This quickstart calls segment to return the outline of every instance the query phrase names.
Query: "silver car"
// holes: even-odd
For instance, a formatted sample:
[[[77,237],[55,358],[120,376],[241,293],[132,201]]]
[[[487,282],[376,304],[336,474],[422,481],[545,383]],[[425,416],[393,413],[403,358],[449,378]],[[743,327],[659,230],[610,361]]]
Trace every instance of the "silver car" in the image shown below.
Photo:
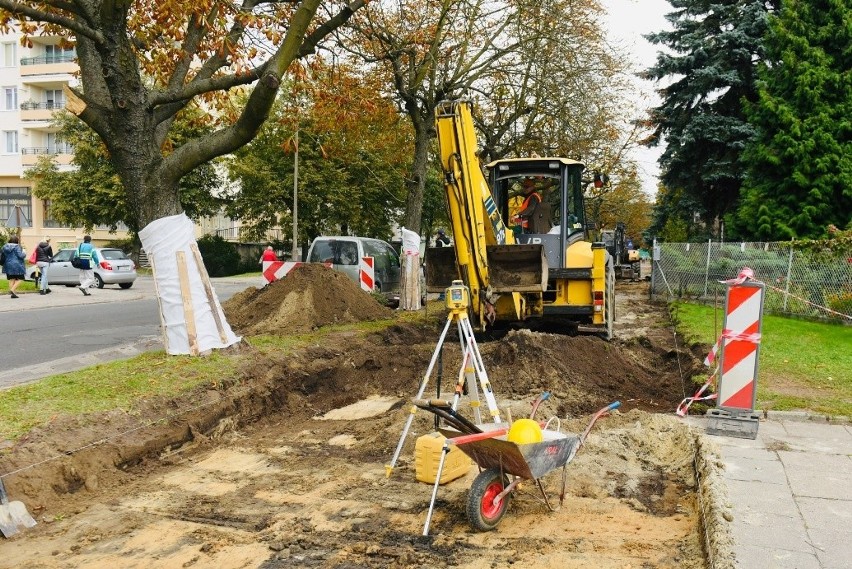
[[[121,249],[113,248],[95,248],[99,262],[93,269],[95,281],[93,287],[102,288],[108,284],[116,284],[123,289],[130,288],[137,277],[135,264]],[[55,254],[48,268],[48,285],[55,285],[78,286],[80,270],[72,266],[70,261],[77,249],[63,249]],[[26,280],[36,281],[37,266],[32,266],[27,269]]]

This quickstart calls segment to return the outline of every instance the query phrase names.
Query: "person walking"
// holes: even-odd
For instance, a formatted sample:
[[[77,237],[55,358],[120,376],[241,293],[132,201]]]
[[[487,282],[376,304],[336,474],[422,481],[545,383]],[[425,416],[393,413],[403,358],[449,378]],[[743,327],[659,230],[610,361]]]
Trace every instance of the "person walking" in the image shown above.
[[[81,260],[80,271],[80,286],[78,287],[85,296],[90,296],[88,289],[95,282],[93,269],[95,264],[99,263],[96,251],[91,244],[91,235],[84,235],[84,241],[78,247],[75,253],[75,257]]]
[[[260,259],[259,263],[261,264],[264,262],[271,262],[278,261],[278,258],[272,246],[268,245],[264,251]]]
[[[16,292],[21,283],[25,278],[25,266],[24,262],[26,258],[25,252],[19,243],[19,237],[16,235],[11,235],[0,251],[0,264],[2,264],[2,272],[5,273],[8,281],[11,298],[15,299],[19,298]]]
[[[36,248],[36,265],[38,266],[40,274],[40,293],[42,296],[51,292],[48,281],[48,271],[49,265],[53,257],[53,252],[51,244],[50,246],[51,238],[46,236],[45,240],[39,243]]]

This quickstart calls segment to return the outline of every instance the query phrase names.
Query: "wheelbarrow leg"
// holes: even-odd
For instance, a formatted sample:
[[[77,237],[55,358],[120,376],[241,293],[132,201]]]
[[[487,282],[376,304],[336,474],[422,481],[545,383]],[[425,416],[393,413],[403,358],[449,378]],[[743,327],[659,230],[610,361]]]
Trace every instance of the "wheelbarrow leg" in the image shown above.
[[[548,510],[552,512],[557,510],[550,503],[548,496],[542,483],[540,478],[535,480],[536,484],[540,491],[543,497],[546,506],[547,506]]]

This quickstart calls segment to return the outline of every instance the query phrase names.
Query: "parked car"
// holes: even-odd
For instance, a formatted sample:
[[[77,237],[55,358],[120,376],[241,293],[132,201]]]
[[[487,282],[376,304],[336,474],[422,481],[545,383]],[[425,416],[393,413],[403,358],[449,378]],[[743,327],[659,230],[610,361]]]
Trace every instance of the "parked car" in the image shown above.
[[[135,263],[120,249],[114,248],[95,248],[99,262],[99,264],[93,268],[95,280],[93,287],[102,288],[108,284],[116,284],[123,289],[129,289],[137,278]],[[50,285],[79,286],[79,269],[73,267],[70,262],[75,253],[76,249],[61,249],[54,256],[48,268],[48,281]],[[26,270],[26,280],[36,281],[35,274],[39,268],[34,265]]]
[[[306,262],[327,263],[332,263],[332,268],[345,274],[356,283],[360,282],[359,268],[360,258],[367,256],[374,258],[374,272],[375,290],[382,293],[390,298],[398,301],[400,282],[400,262],[398,254],[391,245],[384,241],[365,237],[345,236],[323,236],[315,238],[308,251],[306,258]]]

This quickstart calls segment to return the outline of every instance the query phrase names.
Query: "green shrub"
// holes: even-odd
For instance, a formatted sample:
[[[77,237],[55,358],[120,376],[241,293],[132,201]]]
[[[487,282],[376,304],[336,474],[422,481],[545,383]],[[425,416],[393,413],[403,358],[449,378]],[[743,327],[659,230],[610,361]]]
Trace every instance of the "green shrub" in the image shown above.
[[[835,294],[830,294],[826,295],[826,300],[829,308],[837,312],[847,315],[852,315],[852,292],[845,291]]]
[[[200,251],[202,255],[205,267],[210,277],[218,277],[229,276],[242,273],[243,269],[240,256],[235,245],[227,241],[219,235],[206,235],[197,240]]]

